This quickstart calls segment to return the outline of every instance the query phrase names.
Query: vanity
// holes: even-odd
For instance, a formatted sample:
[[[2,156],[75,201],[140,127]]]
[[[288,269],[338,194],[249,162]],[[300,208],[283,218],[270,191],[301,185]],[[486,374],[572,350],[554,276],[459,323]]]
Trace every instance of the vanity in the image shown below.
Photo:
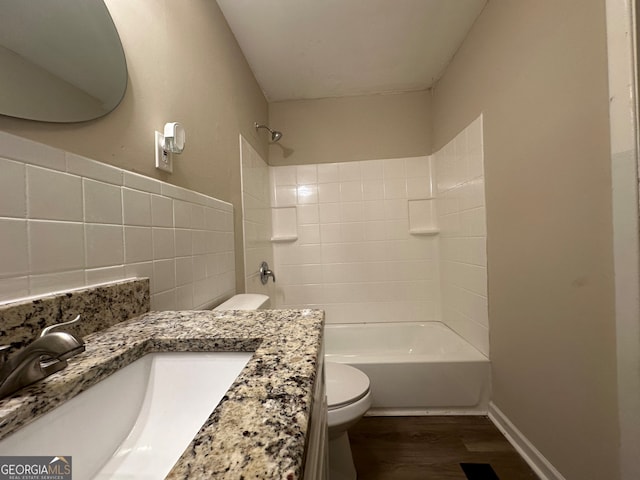
[[[211,406],[211,413],[165,477],[171,479],[250,478],[277,479],[323,478],[325,464],[323,450],[327,411],[322,408],[324,391],[322,337],[324,313],[317,310],[262,310],[258,311],[203,311],[147,312],[84,336],[86,351],[69,360],[68,367],[0,401],[0,439],[6,439],[26,425],[147,355],[162,352],[249,352],[244,366],[218,404]],[[171,417],[166,419],[166,435],[172,435]],[[66,455],[70,453],[53,451],[57,445],[52,445],[50,455]],[[74,466],[83,459],[73,457]],[[197,380],[207,382],[207,374]],[[118,415],[106,415],[115,421]],[[121,391],[125,399],[129,392]]]

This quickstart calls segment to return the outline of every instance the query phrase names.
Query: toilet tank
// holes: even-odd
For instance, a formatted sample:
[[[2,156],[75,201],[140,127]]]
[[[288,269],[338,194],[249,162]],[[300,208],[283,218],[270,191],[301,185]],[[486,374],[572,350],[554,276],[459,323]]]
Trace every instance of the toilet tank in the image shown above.
[[[212,310],[254,310],[268,308],[269,306],[269,298],[267,295],[259,294],[239,294],[232,297]]]

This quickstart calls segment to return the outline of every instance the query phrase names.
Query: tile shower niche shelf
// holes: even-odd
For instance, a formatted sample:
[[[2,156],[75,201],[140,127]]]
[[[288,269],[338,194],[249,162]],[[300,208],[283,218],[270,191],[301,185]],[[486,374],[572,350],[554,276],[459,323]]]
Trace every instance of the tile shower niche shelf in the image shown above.
[[[272,233],[271,242],[277,243],[292,242],[296,241],[298,238],[297,223],[297,211],[295,207],[272,208]]]
[[[433,198],[427,198],[423,199],[408,199],[409,225],[409,233],[412,235],[420,235],[424,236],[435,235],[439,233],[439,229],[436,221],[437,217],[435,209],[435,202]]]
[[[297,240],[299,236],[295,235],[282,235],[278,236],[275,236],[271,237],[271,242],[276,243],[280,243],[293,242]]]
[[[440,230],[436,228],[415,228],[409,230],[409,234],[413,235],[432,236],[440,233]]]

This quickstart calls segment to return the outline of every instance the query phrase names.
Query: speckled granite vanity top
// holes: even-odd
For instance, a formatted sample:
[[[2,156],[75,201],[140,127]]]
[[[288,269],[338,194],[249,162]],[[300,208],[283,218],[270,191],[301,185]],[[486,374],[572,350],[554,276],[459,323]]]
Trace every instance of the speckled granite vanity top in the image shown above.
[[[0,402],[0,438],[5,437],[32,419],[80,393],[115,371],[127,365],[148,353],[164,351],[255,351],[254,355],[167,477],[173,479],[251,478],[268,479],[294,479],[302,477],[305,441],[313,399],[313,390],[319,360],[324,313],[316,310],[265,310],[261,311],[207,311],[151,312],[85,337],[86,352],[72,359],[66,369]]]

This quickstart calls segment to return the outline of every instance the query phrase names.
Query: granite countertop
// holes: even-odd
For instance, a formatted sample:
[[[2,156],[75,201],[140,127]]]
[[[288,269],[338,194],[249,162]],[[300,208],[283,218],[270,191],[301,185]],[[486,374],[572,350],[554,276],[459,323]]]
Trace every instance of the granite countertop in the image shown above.
[[[0,402],[0,438],[5,437],[27,423],[148,353],[167,351],[253,351],[254,355],[200,430],[167,477],[171,479],[253,478],[268,479],[297,479],[302,477],[306,436],[312,409],[313,393],[319,361],[324,313],[317,310],[262,310],[258,311],[203,311],[151,312],[85,337],[86,352],[70,360],[67,368],[27,388]]]

